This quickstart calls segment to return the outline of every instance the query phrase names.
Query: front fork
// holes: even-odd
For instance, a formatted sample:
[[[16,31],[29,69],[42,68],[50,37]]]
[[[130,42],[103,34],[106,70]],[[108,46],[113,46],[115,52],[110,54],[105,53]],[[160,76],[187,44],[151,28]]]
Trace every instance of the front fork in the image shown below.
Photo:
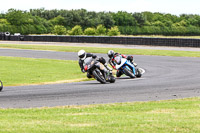
[[[124,69],[125,67],[133,72],[134,75],[136,75],[136,70],[134,66],[133,66],[128,62],[126,63],[128,64],[123,67]]]
[[[103,64],[99,62],[100,63],[95,64],[98,69],[99,67],[99,69],[102,73],[105,79],[107,79],[109,75],[108,76],[109,70],[107,70]]]

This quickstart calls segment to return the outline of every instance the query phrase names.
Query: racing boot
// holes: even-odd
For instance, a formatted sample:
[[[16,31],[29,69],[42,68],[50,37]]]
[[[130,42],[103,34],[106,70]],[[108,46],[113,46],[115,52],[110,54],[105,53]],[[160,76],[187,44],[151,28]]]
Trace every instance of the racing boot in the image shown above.
[[[137,62],[136,64],[134,60],[131,60],[133,61],[129,61],[136,67],[137,67]]]
[[[119,78],[123,73],[119,70],[117,70],[116,74],[116,78],[117,76]]]
[[[104,70],[104,73],[106,81],[109,81],[110,80],[110,76],[111,74],[109,70]]]
[[[134,62],[134,59],[133,62],[132,62],[135,67],[137,67],[137,63]]]

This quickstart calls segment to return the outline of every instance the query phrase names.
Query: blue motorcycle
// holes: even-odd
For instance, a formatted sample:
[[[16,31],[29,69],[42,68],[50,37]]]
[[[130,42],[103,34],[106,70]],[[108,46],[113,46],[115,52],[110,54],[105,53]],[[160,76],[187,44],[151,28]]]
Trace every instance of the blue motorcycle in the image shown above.
[[[135,78],[135,77],[139,78],[141,77],[143,72],[141,71],[144,71],[140,68],[137,68],[128,60],[124,58],[123,59],[121,55],[117,56],[114,58],[114,60],[116,64],[116,69],[120,71],[127,76],[129,76],[131,78]]]

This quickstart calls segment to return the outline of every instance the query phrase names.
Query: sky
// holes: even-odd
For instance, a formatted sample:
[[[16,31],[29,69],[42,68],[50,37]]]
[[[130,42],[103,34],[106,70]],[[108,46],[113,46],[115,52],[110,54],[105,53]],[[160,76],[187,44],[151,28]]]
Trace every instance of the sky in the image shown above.
[[[89,11],[94,11],[98,12],[103,11],[107,12],[111,11],[113,12],[122,11],[126,11],[131,13],[148,11],[153,12],[168,13],[176,15],[185,14],[196,14],[200,15],[200,0],[1,0],[0,5],[0,12],[6,13],[10,8],[25,10],[29,11],[29,9],[33,9],[44,8],[49,10],[52,9],[64,9],[68,10],[75,9],[85,9]]]

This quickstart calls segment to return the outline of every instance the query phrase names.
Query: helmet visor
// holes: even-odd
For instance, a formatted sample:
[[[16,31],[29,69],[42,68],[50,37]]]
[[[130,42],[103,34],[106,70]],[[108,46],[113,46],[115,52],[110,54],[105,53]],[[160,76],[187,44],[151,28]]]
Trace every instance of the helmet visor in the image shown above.
[[[81,55],[79,55],[79,58],[83,60],[85,58],[86,54],[85,53]]]

